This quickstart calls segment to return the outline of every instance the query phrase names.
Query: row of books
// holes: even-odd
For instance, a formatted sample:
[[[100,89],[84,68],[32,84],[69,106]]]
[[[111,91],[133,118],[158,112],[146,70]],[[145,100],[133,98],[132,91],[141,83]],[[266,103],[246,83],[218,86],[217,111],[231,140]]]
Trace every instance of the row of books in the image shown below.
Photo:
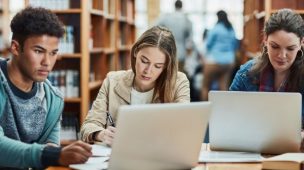
[[[120,4],[121,12],[121,16],[126,17],[127,17],[128,20],[132,20],[133,16],[133,10],[134,12],[133,5],[132,1],[128,0],[122,0]]]
[[[127,38],[128,40],[127,36],[129,35],[127,30],[126,26],[122,24],[122,26],[121,24],[119,29],[120,33],[120,39],[118,39],[118,44],[121,45],[127,45]]]
[[[70,113],[63,113],[62,115],[61,126],[60,139],[63,140],[78,140],[79,138],[79,120],[77,116],[76,115],[78,114]]]
[[[42,0],[44,1],[40,0],[29,0],[29,4],[34,7],[42,7],[52,10],[62,10],[69,9],[70,7],[70,0]]]
[[[66,25],[68,26],[64,26],[65,32],[64,36],[60,39],[59,48],[59,52],[62,54],[71,54],[75,52],[74,45],[74,27],[70,25]]]
[[[51,82],[53,86],[58,87],[63,94],[64,94],[65,98],[68,98],[79,97],[79,71],[75,70],[55,70],[49,74],[48,78]]]
[[[89,3],[90,3],[89,5],[91,8],[92,9],[102,10],[103,12],[103,13],[107,14],[111,14],[114,15],[115,13],[115,1],[111,0],[95,1],[94,4],[94,6],[92,0],[90,0]]]

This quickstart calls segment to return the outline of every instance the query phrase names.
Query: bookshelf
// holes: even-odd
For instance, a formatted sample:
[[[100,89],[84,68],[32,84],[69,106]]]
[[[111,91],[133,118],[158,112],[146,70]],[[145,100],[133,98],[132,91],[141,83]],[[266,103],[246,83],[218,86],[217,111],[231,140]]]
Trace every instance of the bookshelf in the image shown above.
[[[135,28],[135,20],[134,22],[135,14],[135,0],[120,0],[118,4],[117,16],[118,22],[117,26],[118,32],[116,56],[120,57],[116,60],[121,62],[116,64],[117,69],[122,69],[129,68],[131,59],[130,58],[130,53],[133,42],[135,42],[135,33],[136,35]]]
[[[244,0],[244,38],[242,44],[244,51],[243,57],[242,61],[245,62],[249,59],[260,55],[261,48],[263,37],[262,33],[264,25],[265,20],[269,18],[271,14],[282,8],[289,8],[294,10],[300,14],[304,17],[304,0]]]
[[[261,41],[262,39],[262,35],[261,30],[263,29],[264,23],[265,12],[264,7],[264,0],[244,0],[244,38],[242,43],[245,53],[243,58],[244,62],[248,59],[259,55]]]
[[[60,19],[65,26],[66,33],[62,40],[59,47],[60,55],[55,65],[52,75],[48,78],[65,93],[65,106],[63,114],[63,122],[66,115],[72,115],[77,118],[77,127],[81,126],[93,101],[96,97],[103,80],[108,72],[113,70],[130,69],[129,56],[132,44],[135,40],[134,7],[135,0],[90,0],[86,1],[80,0],[25,0],[26,6],[40,6],[51,9]],[[61,143],[66,146],[72,139],[64,139]],[[66,93],[71,86],[76,88],[70,93]],[[70,79],[68,75],[74,75]]]
[[[265,0],[265,5],[266,19],[268,19],[272,13],[276,12],[279,9],[285,8],[289,8],[294,10],[302,15],[303,18],[304,14],[304,1],[302,0],[287,0],[289,1],[283,0]]]
[[[9,52],[8,49],[9,36],[10,30],[9,17],[10,13],[9,8],[9,0],[0,0],[0,57],[7,57]]]

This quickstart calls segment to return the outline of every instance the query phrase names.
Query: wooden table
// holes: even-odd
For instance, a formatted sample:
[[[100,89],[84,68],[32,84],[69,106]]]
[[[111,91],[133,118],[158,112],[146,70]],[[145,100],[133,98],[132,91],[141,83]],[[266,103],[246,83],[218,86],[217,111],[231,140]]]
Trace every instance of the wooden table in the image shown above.
[[[196,167],[191,170],[262,170],[262,167],[260,163],[209,163],[205,164],[200,164]],[[70,168],[58,167],[51,167],[46,170],[71,170]]]
[[[196,167],[191,170],[262,170],[262,166],[261,163],[201,163]],[[70,168],[60,167],[51,167],[46,170],[71,170]],[[207,144],[202,144],[202,149],[209,150],[209,145]]]

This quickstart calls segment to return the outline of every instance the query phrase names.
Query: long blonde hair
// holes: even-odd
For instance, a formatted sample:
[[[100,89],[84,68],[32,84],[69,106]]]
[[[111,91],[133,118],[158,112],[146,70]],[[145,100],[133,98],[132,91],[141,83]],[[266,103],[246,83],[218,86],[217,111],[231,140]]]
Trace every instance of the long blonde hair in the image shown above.
[[[174,37],[171,31],[164,27],[158,26],[154,26],[143,33],[135,43],[131,50],[131,66],[135,75],[136,71],[135,65],[136,61],[136,54],[142,49],[148,47],[156,47],[165,54],[166,60],[164,69],[158,78],[155,83],[154,92],[152,101],[155,101],[157,94],[158,94],[161,103],[168,103],[174,101],[174,89],[176,82],[177,77],[177,73],[178,67],[177,69],[176,50],[176,46]]]

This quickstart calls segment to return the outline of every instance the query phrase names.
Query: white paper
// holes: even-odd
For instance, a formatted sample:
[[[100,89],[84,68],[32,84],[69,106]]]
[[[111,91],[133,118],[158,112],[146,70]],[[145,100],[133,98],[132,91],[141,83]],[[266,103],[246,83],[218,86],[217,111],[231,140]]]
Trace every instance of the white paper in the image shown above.
[[[89,158],[87,162],[83,164],[72,164],[68,167],[75,169],[80,170],[100,170],[107,169],[108,167],[108,163],[109,157],[111,153],[111,148],[104,145],[97,144],[93,144],[95,145],[92,145],[92,150],[93,156]]]
[[[199,158],[199,162],[262,162],[262,161],[264,158],[258,153],[240,152],[233,152],[215,151],[201,151],[200,154]]]
[[[72,164],[68,167],[75,169],[82,170],[89,170],[87,169],[94,170],[98,170],[107,169],[108,165],[108,163],[109,157],[90,157],[86,163],[84,164]]]
[[[93,156],[106,156],[106,157],[110,156],[111,152],[111,148],[106,146],[95,144],[93,145],[92,146],[92,150]]]

